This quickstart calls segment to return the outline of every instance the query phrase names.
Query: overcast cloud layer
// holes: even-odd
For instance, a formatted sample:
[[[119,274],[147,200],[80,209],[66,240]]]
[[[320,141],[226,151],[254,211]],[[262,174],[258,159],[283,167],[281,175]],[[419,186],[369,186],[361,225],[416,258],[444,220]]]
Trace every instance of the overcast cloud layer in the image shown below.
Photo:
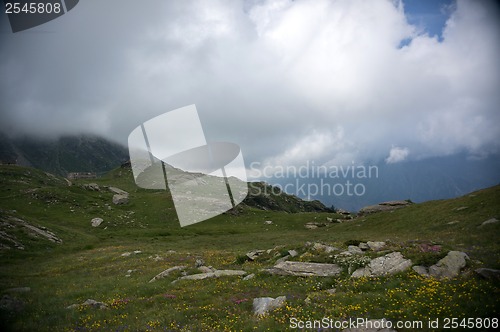
[[[0,25],[0,112],[0,129],[12,134],[27,133],[49,136],[65,133],[92,132],[125,143],[128,135],[139,124],[161,113],[196,103],[208,139],[236,142],[242,147],[247,164],[256,161],[273,165],[303,164],[307,160],[333,165],[383,161],[393,163],[467,151],[471,157],[480,158],[499,151],[500,97],[499,93],[500,73],[498,58],[500,51],[500,29],[498,8],[488,1],[458,1],[451,12],[440,41],[408,23],[403,3],[388,1],[325,0],[311,1],[158,1],[86,0],[59,19],[28,31],[12,34],[4,16]],[[410,39],[409,45],[400,47],[402,41]]]

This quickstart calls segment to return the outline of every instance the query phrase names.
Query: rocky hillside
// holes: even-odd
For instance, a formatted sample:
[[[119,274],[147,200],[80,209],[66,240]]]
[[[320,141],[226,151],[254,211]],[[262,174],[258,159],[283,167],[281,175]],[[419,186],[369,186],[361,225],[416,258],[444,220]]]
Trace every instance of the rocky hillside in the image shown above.
[[[0,163],[7,164],[15,164],[37,168],[57,175],[64,176],[71,172],[93,172],[102,174],[118,166],[129,158],[127,148],[100,137],[87,135],[71,136],[64,136],[54,140],[46,140],[30,137],[9,138],[5,135],[0,133]]]

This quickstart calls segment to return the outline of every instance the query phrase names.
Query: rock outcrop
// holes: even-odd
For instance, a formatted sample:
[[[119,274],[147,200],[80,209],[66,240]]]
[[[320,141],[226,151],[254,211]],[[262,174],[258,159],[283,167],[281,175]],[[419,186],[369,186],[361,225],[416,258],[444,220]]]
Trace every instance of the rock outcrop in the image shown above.
[[[440,260],[435,264],[428,268],[421,266],[414,266],[413,270],[419,274],[425,276],[431,276],[437,278],[452,278],[456,277],[460,274],[460,270],[466,266],[466,260],[469,259],[466,253],[457,251],[450,251],[444,258]]]
[[[247,274],[247,272],[242,270],[215,270],[214,272],[202,273],[184,276],[172,282],[172,283],[176,283],[177,281],[184,280],[201,280],[209,278],[216,278],[224,276],[243,276]]]
[[[466,266],[466,259],[469,259],[466,253],[457,251],[450,251],[445,257],[429,268],[429,275],[439,278],[447,277],[448,278],[453,278],[459,276],[460,270]]]
[[[104,220],[101,218],[93,218],[91,221],[92,228],[93,227],[99,227],[102,223]]]
[[[286,296],[280,296],[276,298],[268,297],[255,298],[253,301],[253,310],[255,315],[258,316],[262,316],[267,314],[268,312],[278,308],[281,307],[286,304]]]
[[[368,265],[362,268],[357,269],[352,275],[352,277],[375,277],[379,276],[390,275],[407,270],[409,268],[412,266],[411,260],[404,258],[400,252],[393,252],[388,254],[374,259],[370,261]]]
[[[128,195],[116,194],[115,194],[112,199],[113,204],[118,205],[123,205],[128,203],[129,201]]]
[[[336,264],[318,263],[300,262],[288,261],[277,263],[274,267],[266,270],[268,272],[272,274],[282,275],[305,276],[334,276],[338,275],[342,272],[342,268]]]
[[[99,309],[105,309],[109,306],[103,302],[96,301],[92,299],[87,299],[86,301],[81,304],[73,304],[65,308],[69,309],[73,309],[83,306],[91,307]]]
[[[155,282],[155,281],[166,277],[170,275],[172,272],[184,270],[187,267],[185,266],[174,266],[174,267],[167,269],[161,272],[154,277],[148,282],[150,283]]]
[[[396,201],[390,201],[381,203],[374,205],[364,207],[360,210],[358,214],[360,215],[364,215],[385,211],[391,211],[397,209],[403,208],[405,207],[414,204],[410,201],[402,200],[398,200]]]

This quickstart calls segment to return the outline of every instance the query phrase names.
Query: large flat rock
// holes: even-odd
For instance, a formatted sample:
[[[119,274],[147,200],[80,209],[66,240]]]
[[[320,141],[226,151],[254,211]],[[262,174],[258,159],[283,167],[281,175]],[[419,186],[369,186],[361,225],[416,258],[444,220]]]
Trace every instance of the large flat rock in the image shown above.
[[[285,261],[277,264],[272,268],[267,270],[269,273],[281,275],[308,276],[334,276],[338,275],[342,272],[342,268],[336,264],[318,263],[301,262]]]

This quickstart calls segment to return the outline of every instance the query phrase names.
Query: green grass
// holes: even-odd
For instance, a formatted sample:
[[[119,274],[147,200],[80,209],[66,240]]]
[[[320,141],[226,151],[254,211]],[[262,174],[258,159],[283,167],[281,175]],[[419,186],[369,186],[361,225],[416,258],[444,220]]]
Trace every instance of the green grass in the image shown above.
[[[290,319],[317,320],[327,317],[336,320],[359,317],[425,321],[447,317],[499,317],[499,288],[495,282],[478,279],[472,269],[482,266],[500,269],[499,223],[478,227],[483,221],[495,217],[500,220],[500,186],[487,189],[455,199],[416,204],[403,209],[366,216],[351,221],[311,230],[304,229],[304,223],[339,217],[331,213],[288,213],[276,211],[264,211],[246,207],[239,214],[224,214],[207,221],[180,229],[169,193],[136,188],[129,169],[117,169],[96,181],[76,181],[70,188],[64,180],[36,170],[12,166],[0,166],[0,222],[16,217],[49,229],[63,239],[63,244],[55,244],[40,238],[33,238],[19,229],[15,234],[26,246],[25,250],[0,250],[0,294],[8,294],[24,304],[20,312],[0,311],[1,330],[10,331],[171,331],[280,331],[288,329]],[[351,242],[368,241],[387,241],[389,250],[399,250],[416,264],[431,265],[451,250],[464,250],[471,258],[462,276],[453,280],[425,279],[410,271],[392,277],[351,279],[344,276],[337,278],[310,278],[271,276],[260,270],[272,266],[274,253],[281,257],[290,249],[306,252],[305,242],[320,242],[342,248]],[[197,257],[218,269],[242,269],[257,276],[247,282],[237,277],[170,283],[180,276],[180,272],[153,283],[147,282],[161,271],[176,265],[187,265],[192,272]],[[252,316],[252,301],[254,297],[287,295],[287,305],[262,318]],[[105,190],[94,192],[83,189],[81,185],[90,182],[115,186],[130,192],[130,204],[117,207],[111,203],[113,194]],[[268,256],[253,262],[240,258],[248,251],[254,249],[270,249],[281,245]],[[71,304],[83,302],[89,298],[107,303],[108,309],[102,310],[84,307],[65,309]],[[329,254],[310,252],[307,261],[336,262]],[[421,252],[420,244],[436,244],[442,247],[441,252]],[[24,286],[32,288],[28,293],[8,293],[7,289]],[[98,228],[91,227],[90,220],[95,217],[103,217],[104,223]],[[123,258],[123,253],[135,250],[142,251]],[[266,225],[264,220],[272,220],[274,224]],[[336,287],[334,295],[326,291]],[[127,270],[134,270],[127,278]]]

